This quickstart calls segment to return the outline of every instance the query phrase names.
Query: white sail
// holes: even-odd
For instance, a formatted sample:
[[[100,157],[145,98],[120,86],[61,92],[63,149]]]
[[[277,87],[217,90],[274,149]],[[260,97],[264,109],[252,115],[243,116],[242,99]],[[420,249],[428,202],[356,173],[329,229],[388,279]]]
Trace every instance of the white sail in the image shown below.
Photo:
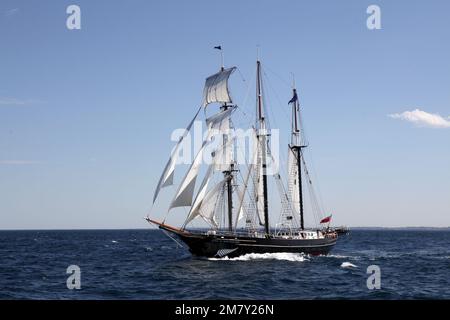
[[[253,173],[256,161],[257,161],[258,154],[257,139],[256,133],[257,132],[253,131],[252,140],[253,138],[252,145],[253,149],[252,150],[252,157],[250,161],[244,182],[243,188],[239,190],[239,201],[237,209],[238,214],[235,225],[235,229],[237,226],[237,222],[241,220],[245,215],[244,201],[246,192],[247,192],[248,188],[249,181],[252,173]]]
[[[242,205],[238,213],[238,217],[236,221],[238,221],[242,220],[243,217],[244,219],[245,215],[245,207],[243,206]],[[237,223],[236,224],[237,226]]]
[[[264,223],[264,192],[263,179],[262,156],[262,145],[261,147],[262,142],[259,138],[256,145],[258,149],[258,158],[256,166],[257,182],[256,189],[255,187],[256,195],[256,206],[260,223]]]
[[[196,180],[202,161],[203,157],[203,153],[206,145],[206,140],[198,153],[181,183],[173,200],[171,204],[169,210],[176,207],[191,206],[192,204],[193,197],[195,186]]]
[[[244,204],[243,206],[245,194],[247,188],[245,184],[243,188],[237,188],[238,194],[238,198],[239,200],[237,208],[237,216],[235,222],[235,228],[236,228],[238,223],[245,215],[244,208]]]
[[[226,179],[223,180],[212,188],[205,196],[198,210],[200,216],[202,217],[208,222],[217,228],[217,223],[215,219],[215,209],[217,202],[218,198],[222,192],[226,183]]]
[[[209,121],[207,136],[200,150],[197,154],[187,173],[182,181],[172,202],[169,209],[177,207],[190,206],[192,205],[193,198],[196,180],[200,168],[203,161],[203,156],[206,149],[207,151],[207,146],[211,141],[212,135],[218,133],[214,131],[216,131],[218,127],[222,133],[222,123],[228,123],[230,112],[224,111],[220,113],[226,113],[225,117],[218,117]]]
[[[225,110],[217,113],[206,119],[206,124],[208,127],[212,124],[221,122],[225,119],[230,117],[231,115],[237,108],[236,106],[230,106]]]
[[[218,148],[214,152],[215,154],[214,159],[215,169],[219,171],[223,171],[229,168],[233,161],[233,151],[234,141],[230,131],[230,117],[223,119],[220,124],[220,130],[221,136],[217,138],[220,140],[220,144]]]
[[[228,81],[229,77],[236,68],[237,67],[233,67],[219,72],[211,76],[206,79],[205,84],[203,96],[203,105],[205,108],[208,104],[217,102],[218,103],[232,103],[228,88]]]
[[[212,175],[214,169],[213,165],[210,165],[201,185],[198,192],[190,211],[188,217],[185,222],[185,226],[187,224],[195,218],[200,214],[200,209],[207,192],[208,185]]]
[[[199,109],[194,117],[187,127],[184,134],[179,140],[172,153],[166,165],[160,178],[156,189],[154,195],[153,199],[153,203],[155,202],[161,189],[162,188],[173,184],[173,179],[175,167],[178,156],[178,150],[183,140],[186,136],[190,130],[201,109],[200,107]]]
[[[289,196],[292,202],[292,208],[295,214],[299,214],[300,210],[299,198],[298,175],[297,157],[293,150],[289,146],[288,155],[288,184]]]

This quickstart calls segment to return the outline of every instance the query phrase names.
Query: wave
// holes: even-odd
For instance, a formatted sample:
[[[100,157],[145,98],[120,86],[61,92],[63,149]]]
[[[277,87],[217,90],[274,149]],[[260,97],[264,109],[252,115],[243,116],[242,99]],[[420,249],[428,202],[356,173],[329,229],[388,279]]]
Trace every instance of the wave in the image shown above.
[[[357,266],[349,262],[344,262],[341,264],[341,268],[357,268]]]
[[[113,243],[118,243],[118,241],[114,240],[110,241]]]
[[[352,259],[357,260],[361,258],[358,256],[338,255],[340,254],[329,254],[327,255],[319,255],[319,257],[323,257],[339,259]]]
[[[208,258],[208,260],[217,261],[241,261],[262,260],[280,260],[296,262],[300,262],[309,261],[303,254],[297,253],[264,253],[260,254],[256,253],[251,253],[232,258],[227,257],[219,258]]]

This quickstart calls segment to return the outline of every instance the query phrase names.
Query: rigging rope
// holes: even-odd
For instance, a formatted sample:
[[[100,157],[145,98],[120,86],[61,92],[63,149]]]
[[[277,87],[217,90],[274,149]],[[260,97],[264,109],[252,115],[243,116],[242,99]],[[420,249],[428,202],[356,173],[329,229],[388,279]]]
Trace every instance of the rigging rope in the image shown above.
[[[181,244],[166,231],[167,230],[161,229],[166,236],[167,236],[175,242],[179,247],[183,248],[185,247]]]

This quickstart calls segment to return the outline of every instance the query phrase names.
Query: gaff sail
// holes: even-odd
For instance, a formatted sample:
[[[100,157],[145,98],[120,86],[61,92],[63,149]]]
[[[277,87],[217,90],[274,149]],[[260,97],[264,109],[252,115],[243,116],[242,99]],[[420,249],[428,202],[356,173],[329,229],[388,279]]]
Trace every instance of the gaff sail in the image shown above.
[[[288,186],[289,194],[292,204],[292,208],[297,216],[300,212],[299,194],[298,179],[298,175],[297,156],[295,155],[293,150],[289,146],[288,153]]]

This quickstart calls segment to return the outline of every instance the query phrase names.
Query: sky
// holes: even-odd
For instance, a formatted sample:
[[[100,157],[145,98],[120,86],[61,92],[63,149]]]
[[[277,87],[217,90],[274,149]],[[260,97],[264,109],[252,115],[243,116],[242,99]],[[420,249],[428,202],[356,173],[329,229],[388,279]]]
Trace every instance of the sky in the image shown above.
[[[236,104],[251,111],[254,105],[254,83],[257,46],[264,70],[275,93],[266,104],[277,119],[271,125],[289,131],[289,121],[284,116],[291,94],[289,83],[294,72],[311,153],[323,203],[336,225],[397,227],[406,226],[449,227],[450,223],[450,9],[450,1],[379,1],[375,0],[309,1],[213,1],[76,1],[17,1],[2,0],[0,6],[0,229],[147,228],[143,218],[151,209],[151,215],[162,216],[152,208],[153,193],[174,143],[170,139],[173,130],[187,125],[201,102],[204,79],[219,68],[220,58],[214,46],[223,45],[226,66],[239,66],[230,83]],[[69,30],[66,25],[68,5],[77,4],[81,10],[81,30]],[[381,8],[381,29],[369,30],[367,7],[374,4]],[[175,224],[184,221],[185,215],[172,217]]]

